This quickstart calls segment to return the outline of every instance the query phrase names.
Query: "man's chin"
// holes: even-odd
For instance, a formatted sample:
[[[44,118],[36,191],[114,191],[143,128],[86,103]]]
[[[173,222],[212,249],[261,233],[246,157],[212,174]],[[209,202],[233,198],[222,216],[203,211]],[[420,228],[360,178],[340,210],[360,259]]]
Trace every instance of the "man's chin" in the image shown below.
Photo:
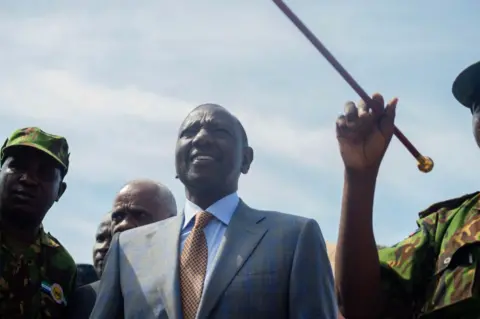
[[[212,174],[204,174],[192,173],[188,175],[186,181],[181,180],[187,188],[202,190],[206,190],[215,189],[218,184],[218,182],[213,178]]]
[[[14,205],[11,205],[8,210],[2,212],[3,216],[2,217],[6,219],[11,224],[23,229],[26,229],[38,227],[41,223],[35,211],[36,209],[29,205],[23,204],[18,204]]]
[[[32,218],[35,219],[37,218],[33,218],[38,214],[38,209],[32,205],[19,203],[11,206],[12,212],[16,215],[14,216],[20,215],[28,219]]]
[[[95,270],[95,271],[99,277],[100,277],[103,270],[103,262],[99,262],[101,263],[98,263],[94,266]]]

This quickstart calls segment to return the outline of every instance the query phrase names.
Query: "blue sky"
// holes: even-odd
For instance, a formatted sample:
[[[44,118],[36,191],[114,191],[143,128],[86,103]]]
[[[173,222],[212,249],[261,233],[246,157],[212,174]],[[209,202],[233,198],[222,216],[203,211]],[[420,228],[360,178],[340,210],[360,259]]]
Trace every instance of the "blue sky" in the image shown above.
[[[48,214],[45,225],[71,252],[78,262],[90,262],[95,229],[102,216],[109,210],[115,194],[128,179],[147,177],[163,182],[174,191],[181,210],[184,201],[182,185],[174,178],[174,149],[176,130],[190,109],[201,103],[212,102],[222,104],[236,114],[244,124],[256,154],[250,173],[241,179],[240,194],[249,205],[316,218],[327,240],[335,243],[338,230],[343,171],[335,137],[334,124],[346,100],[358,100],[356,95],[270,1],[178,0],[152,1],[50,1],[41,6],[35,1],[5,1],[0,8],[0,134],[5,136],[18,127],[37,126],[68,138],[71,149],[71,168],[67,180],[69,186],[64,197]],[[417,212],[434,202],[477,190],[474,176],[469,169],[480,156],[471,134],[469,111],[458,104],[451,95],[451,84],[460,70],[479,59],[478,22],[479,3],[475,1],[342,1],[287,1],[368,92],[382,91],[386,98],[399,97],[397,124],[422,152],[435,159],[435,170],[427,175],[418,172],[414,160],[398,141],[394,140],[382,166],[375,202],[375,232],[378,243],[393,244],[414,231]]]

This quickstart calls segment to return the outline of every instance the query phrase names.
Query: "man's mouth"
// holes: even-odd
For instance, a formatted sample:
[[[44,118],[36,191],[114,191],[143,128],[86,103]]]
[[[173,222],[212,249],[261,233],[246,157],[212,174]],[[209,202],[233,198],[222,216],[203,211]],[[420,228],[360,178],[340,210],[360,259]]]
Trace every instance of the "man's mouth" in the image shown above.
[[[22,190],[13,190],[12,193],[13,197],[17,198],[23,201],[29,201],[35,198],[35,196],[29,192]]]
[[[211,156],[204,155],[200,155],[193,158],[196,161],[212,161],[215,159]]]
[[[193,163],[197,163],[208,162],[216,161],[216,159],[214,156],[207,154],[202,154],[198,153],[200,154],[195,154],[191,156],[191,160]]]

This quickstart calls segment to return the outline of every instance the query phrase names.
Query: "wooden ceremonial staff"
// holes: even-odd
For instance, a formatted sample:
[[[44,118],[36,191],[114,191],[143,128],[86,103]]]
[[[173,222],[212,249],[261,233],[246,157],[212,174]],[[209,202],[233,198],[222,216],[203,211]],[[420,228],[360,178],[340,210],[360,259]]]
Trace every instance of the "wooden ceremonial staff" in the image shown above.
[[[329,51],[318,39],[305,25],[291,10],[282,0],[272,0],[277,6],[291,21],[313,45],[327,60],[368,106],[373,102],[369,96],[343,67]],[[432,159],[421,154],[398,128],[395,125],[394,134],[413,156],[417,161],[418,168],[421,172],[428,173],[433,169],[434,163]]]

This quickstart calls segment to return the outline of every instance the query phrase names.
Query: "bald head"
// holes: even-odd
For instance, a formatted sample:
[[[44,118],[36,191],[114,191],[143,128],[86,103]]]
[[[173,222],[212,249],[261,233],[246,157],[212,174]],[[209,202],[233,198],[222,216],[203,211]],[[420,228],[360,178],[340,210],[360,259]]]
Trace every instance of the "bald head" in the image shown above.
[[[112,220],[112,232],[114,233],[141,226],[162,220],[176,215],[177,211],[176,202],[174,197],[170,190],[163,184],[147,179],[129,181],[118,193],[115,198],[113,205]]]

